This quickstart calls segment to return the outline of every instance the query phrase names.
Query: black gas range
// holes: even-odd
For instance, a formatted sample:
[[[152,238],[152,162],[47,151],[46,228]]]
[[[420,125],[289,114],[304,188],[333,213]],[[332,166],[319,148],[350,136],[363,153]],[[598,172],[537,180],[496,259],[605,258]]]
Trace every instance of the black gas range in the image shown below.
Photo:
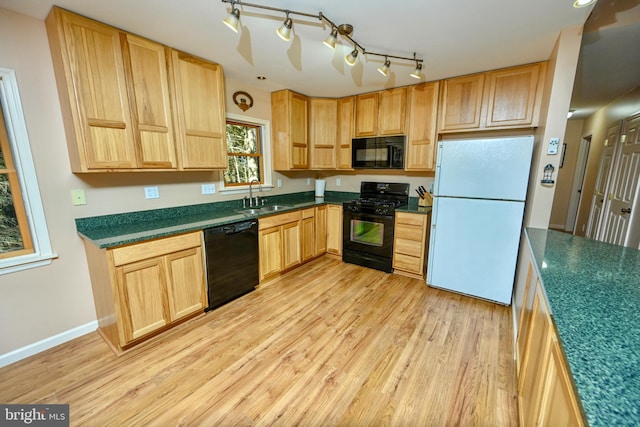
[[[343,261],[376,269],[387,272],[392,272],[393,242],[395,215],[396,209],[407,204],[409,197],[409,184],[403,183],[386,183],[365,181],[361,183],[360,198],[343,203]]]

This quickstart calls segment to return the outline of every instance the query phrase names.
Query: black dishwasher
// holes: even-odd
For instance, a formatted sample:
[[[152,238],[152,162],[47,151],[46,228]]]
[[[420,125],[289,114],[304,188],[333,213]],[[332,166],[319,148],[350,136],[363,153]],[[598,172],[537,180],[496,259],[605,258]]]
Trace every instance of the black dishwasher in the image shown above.
[[[258,224],[256,219],[204,229],[207,272],[207,283],[209,304],[205,311],[209,311],[235,299],[253,290],[259,283],[258,236]]]

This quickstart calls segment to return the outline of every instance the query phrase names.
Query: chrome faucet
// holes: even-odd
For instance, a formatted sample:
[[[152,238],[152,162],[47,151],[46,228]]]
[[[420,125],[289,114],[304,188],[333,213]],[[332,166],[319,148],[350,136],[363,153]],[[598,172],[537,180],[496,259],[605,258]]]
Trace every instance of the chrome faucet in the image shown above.
[[[254,201],[252,186],[254,182],[258,183],[259,185],[259,191],[262,192],[262,189],[260,181],[256,179],[254,179],[250,181],[249,190],[250,193],[249,198],[249,206],[252,207],[259,207],[259,196],[256,196],[256,197]]]

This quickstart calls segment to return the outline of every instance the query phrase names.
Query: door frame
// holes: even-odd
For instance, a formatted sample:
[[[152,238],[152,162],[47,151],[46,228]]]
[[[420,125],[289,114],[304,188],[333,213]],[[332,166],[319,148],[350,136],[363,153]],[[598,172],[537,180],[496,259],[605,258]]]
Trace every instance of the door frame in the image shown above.
[[[571,196],[567,213],[567,218],[565,222],[565,230],[575,235],[576,229],[576,221],[580,207],[582,204],[584,199],[583,195],[584,183],[586,176],[586,172],[592,135],[588,135],[581,138],[576,164],[571,192]]]

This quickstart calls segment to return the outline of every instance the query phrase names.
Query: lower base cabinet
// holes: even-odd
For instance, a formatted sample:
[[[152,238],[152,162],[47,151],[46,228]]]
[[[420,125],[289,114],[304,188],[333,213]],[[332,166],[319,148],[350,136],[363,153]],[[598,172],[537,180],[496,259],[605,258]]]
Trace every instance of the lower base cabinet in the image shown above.
[[[107,341],[116,352],[120,352],[134,344],[195,314],[201,313],[206,305],[206,295],[201,232],[194,232],[120,247],[101,249],[91,243],[85,242],[85,247],[90,267],[90,272],[100,331]]]
[[[395,220],[393,264],[394,272],[416,278],[424,279],[426,272],[426,251],[429,239],[430,214],[418,214],[402,212],[397,212]]]
[[[522,277],[523,283],[517,283],[516,287],[521,286],[523,298],[519,319],[518,334],[516,341],[518,374],[519,426],[582,426],[586,425],[579,403],[550,312],[542,284],[538,277],[530,255],[528,259],[527,274]],[[525,250],[529,250],[525,243]]]
[[[301,263],[301,211],[296,211],[267,217],[258,219],[259,257],[260,282],[276,276],[282,272],[287,270]]]
[[[327,205],[326,222],[327,231],[326,252],[333,255],[342,256],[343,235],[342,237],[343,229],[343,218],[342,205],[333,205]]]

